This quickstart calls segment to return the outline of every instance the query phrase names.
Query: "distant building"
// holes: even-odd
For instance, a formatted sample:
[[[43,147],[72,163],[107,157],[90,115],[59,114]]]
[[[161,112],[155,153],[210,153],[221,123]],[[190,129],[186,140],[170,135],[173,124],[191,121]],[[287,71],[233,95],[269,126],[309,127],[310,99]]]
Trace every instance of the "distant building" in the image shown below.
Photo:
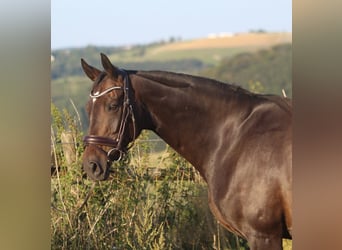
[[[221,38],[228,37],[232,37],[236,34],[233,33],[225,32],[222,32],[218,33],[212,33],[208,34],[207,38],[208,37],[210,39]]]

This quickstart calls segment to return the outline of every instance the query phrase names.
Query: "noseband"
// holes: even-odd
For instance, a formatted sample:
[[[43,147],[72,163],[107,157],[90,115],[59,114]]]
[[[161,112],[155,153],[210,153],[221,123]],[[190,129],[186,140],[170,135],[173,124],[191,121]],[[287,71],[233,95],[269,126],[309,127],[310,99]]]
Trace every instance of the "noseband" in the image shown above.
[[[92,145],[96,146],[107,154],[108,162],[117,161],[121,159],[126,150],[122,149],[123,137],[128,119],[131,117],[133,123],[133,127],[134,131],[133,139],[134,141],[136,131],[135,130],[135,119],[132,104],[130,100],[129,78],[126,71],[122,70],[124,74],[124,87],[119,86],[115,86],[107,89],[102,92],[93,94],[91,91],[90,97],[94,99],[102,96],[114,90],[122,89],[124,93],[124,100],[123,105],[122,118],[120,124],[118,135],[116,139],[114,139],[107,137],[92,135],[85,136],[83,139],[84,146]],[[111,148],[108,152],[104,151],[100,146],[106,146]],[[132,144],[128,149],[134,145]]]

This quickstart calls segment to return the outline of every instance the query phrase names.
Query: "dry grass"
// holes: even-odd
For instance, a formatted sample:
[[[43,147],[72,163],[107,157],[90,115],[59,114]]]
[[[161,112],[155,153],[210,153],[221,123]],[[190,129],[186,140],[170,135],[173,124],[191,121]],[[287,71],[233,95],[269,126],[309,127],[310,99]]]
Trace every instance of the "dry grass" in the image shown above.
[[[239,53],[254,51],[258,49],[265,48],[283,43],[291,43],[292,39],[292,33],[245,33],[241,34],[237,34],[233,36],[210,38],[203,38],[176,42],[157,45],[146,48],[143,53],[137,53],[137,49],[131,49],[110,55],[111,61],[128,62],[164,61],[173,60],[196,59],[209,64],[216,64],[224,58],[229,58]]]
[[[292,41],[292,33],[244,33],[226,37],[206,38],[187,41],[168,44],[157,48],[150,53],[158,53],[166,51],[174,51],[181,50],[198,49],[221,48],[248,47],[271,46],[282,43],[287,43]]]
[[[286,250],[292,250],[292,240],[284,239],[283,240],[283,249]]]

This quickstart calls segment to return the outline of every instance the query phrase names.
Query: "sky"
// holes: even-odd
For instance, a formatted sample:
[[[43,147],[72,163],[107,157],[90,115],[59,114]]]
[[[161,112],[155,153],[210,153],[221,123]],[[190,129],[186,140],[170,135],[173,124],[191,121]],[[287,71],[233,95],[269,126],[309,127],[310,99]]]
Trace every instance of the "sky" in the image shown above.
[[[75,47],[82,47],[90,45],[105,46],[117,46],[143,44],[169,39],[173,37],[185,40],[205,37],[214,33],[238,33],[261,29],[270,32],[292,32],[292,0],[258,0],[209,0],[126,0],[122,1],[112,0],[51,0],[51,49],[57,49]]]

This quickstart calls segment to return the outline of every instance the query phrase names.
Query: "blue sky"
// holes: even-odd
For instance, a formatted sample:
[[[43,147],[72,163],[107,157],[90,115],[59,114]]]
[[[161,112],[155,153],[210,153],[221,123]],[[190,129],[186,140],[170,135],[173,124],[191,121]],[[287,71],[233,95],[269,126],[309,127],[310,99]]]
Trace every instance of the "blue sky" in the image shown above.
[[[233,33],[259,29],[263,29],[267,31],[292,31],[292,1],[286,0],[262,0],[258,1],[250,0],[213,0],[209,1],[199,0],[126,0],[122,1],[112,0],[51,0],[51,45],[52,49],[93,45],[116,46],[121,45],[144,44],[172,37],[179,37],[183,39],[190,39],[204,37],[211,33],[219,33],[224,32]]]

